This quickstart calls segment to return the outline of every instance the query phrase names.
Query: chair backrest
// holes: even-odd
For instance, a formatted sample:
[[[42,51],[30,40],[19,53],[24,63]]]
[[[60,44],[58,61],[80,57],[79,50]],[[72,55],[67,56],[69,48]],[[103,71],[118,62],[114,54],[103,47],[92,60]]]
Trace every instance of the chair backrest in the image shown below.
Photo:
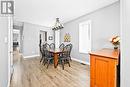
[[[63,42],[62,44],[60,44],[59,48],[62,52],[63,51],[65,46]]]
[[[65,45],[69,48],[67,48],[69,52],[69,56],[70,56],[72,49],[73,45],[71,44]]]
[[[44,50],[50,50],[50,45],[47,43],[45,43],[44,46]]]
[[[44,57],[45,55],[46,45],[44,43],[42,46],[42,53]]]
[[[56,44],[52,43],[49,45],[51,50],[54,50],[55,49],[55,45]]]
[[[64,48],[63,53],[63,57],[64,57],[68,58],[70,55],[69,56],[70,52],[69,54],[70,48],[69,44],[68,46],[67,44]]]
[[[43,55],[47,58],[51,57],[50,56],[50,51],[49,53],[50,47],[51,46],[47,43],[46,42],[43,46]]]
[[[45,52],[45,56],[46,58],[50,58],[51,56],[49,51],[47,50],[43,51]]]

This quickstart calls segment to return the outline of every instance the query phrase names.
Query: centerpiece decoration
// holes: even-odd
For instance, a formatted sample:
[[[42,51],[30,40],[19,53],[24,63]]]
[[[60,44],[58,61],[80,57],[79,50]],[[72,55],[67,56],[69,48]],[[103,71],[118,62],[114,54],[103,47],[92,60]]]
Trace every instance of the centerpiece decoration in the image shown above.
[[[110,42],[114,45],[114,49],[118,49],[118,48],[120,44],[120,37],[119,36],[115,36],[111,38],[110,37]]]

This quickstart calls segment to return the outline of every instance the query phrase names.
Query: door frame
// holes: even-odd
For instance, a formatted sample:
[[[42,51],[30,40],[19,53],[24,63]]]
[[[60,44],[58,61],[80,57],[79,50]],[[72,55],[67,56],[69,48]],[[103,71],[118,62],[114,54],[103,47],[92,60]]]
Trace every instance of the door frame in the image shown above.
[[[39,37],[39,41],[40,39],[40,34],[44,32],[45,34],[45,42],[49,41],[48,40],[48,36],[47,31],[40,30]]]
[[[11,78],[13,73],[13,18],[14,17],[10,16],[8,18],[8,85],[7,86],[9,87],[10,85]]]

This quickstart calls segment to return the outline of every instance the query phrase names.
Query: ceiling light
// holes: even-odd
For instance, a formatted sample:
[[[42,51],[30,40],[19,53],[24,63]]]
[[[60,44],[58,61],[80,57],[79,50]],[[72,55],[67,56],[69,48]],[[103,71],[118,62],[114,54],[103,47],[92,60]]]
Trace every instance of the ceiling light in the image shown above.
[[[64,28],[63,24],[60,23],[59,18],[56,18],[56,22],[54,26],[53,25],[52,30],[59,30],[63,28]]]

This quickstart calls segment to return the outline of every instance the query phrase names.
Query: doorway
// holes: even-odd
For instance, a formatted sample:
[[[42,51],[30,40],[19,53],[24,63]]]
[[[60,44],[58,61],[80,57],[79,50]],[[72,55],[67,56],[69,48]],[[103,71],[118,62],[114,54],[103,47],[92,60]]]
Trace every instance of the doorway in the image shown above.
[[[14,55],[18,54],[22,55],[23,50],[22,52],[23,46],[23,30],[24,22],[14,21],[13,20],[13,24],[12,37],[13,51],[13,65],[15,65],[15,64],[19,59],[19,57],[14,57]]]
[[[41,46],[46,43],[47,43],[47,32],[45,31],[40,31],[39,40],[40,38],[40,44],[39,45]]]
[[[19,50],[20,48],[20,30],[13,29],[13,51]]]

